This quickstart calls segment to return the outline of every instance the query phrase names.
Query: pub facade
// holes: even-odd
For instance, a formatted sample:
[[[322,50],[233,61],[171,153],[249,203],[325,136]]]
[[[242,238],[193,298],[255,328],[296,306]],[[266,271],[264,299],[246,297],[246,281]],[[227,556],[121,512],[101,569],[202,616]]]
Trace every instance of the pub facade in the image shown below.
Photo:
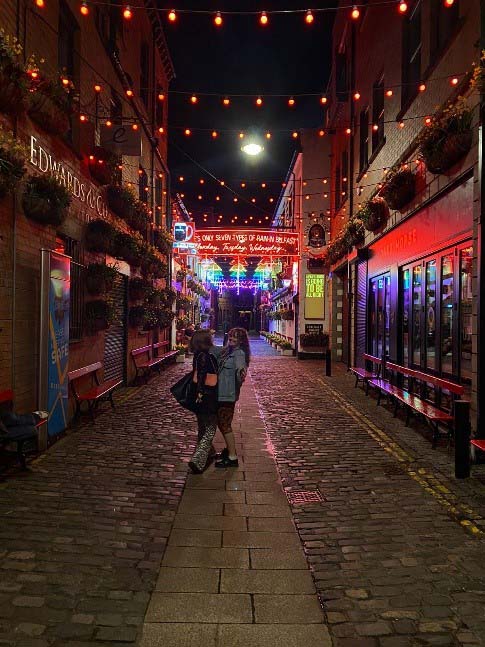
[[[478,178],[478,143],[479,95],[476,82],[479,59],[479,2],[462,0],[449,4],[435,0],[411,2],[403,16],[394,7],[367,2],[358,21],[349,21],[342,11],[334,24],[332,73],[328,89],[327,125],[332,154],[331,237],[327,260],[332,284],[333,335],[332,346],[338,359],[350,366],[363,366],[363,352],[463,384],[472,405],[472,428],[477,428],[477,274],[478,224],[481,201]],[[343,336],[336,332],[335,313],[342,313]]]
[[[46,0],[42,4],[24,0],[4,0],[0,5],[0,156],[19,165],[16,178],[6,187],[6,165],[1,167],[0,213],[0,390],[13,390],[16,410],[51,409],[52,391],[62,405],[61,420],[48,434],[57,434],[72,418],[73,404],[66,377],[70,371],[101,361],[100,379],[118,379],[125,384],[131,382],[135,373],[130,350],[154,342],[171,328],[170,315],[164,319],[158,304],[163,295],[170,301],[171,240],[166,136],[168,86],[174,73],[157,11],[149,0],[125,17],[118,2],[93,5],[69,0]]]

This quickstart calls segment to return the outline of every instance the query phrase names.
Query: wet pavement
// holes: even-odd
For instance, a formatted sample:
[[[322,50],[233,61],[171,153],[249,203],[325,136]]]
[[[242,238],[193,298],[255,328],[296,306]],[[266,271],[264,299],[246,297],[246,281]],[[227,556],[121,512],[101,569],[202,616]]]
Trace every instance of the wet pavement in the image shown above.
[[[243,389],[236,429],[242,459],[240,469],[187,476],[187,464],[196,438],[192,416],[176,406],[167,389],[189,365],[172,366],[145,386],[120,390],[115,413],[105,409],[94,425],[86,424],[71,432],[31,465],[30,473],[12,475],[0,487],[0,644],[15,647],[150,645],[185,646],[333,645],[337,647],[398,647],[412,645],[485,645],[485,570],[484,559],[485,465],[475,466],[471,480],[455,481],[452,456],[444,445],[433,451],[426,431],[413,422],[410,428],[354,386],[353,378],[335,365],[333,378],[325,378],[323,363],[280,356],[263,341],[254,341],[251,377]]]

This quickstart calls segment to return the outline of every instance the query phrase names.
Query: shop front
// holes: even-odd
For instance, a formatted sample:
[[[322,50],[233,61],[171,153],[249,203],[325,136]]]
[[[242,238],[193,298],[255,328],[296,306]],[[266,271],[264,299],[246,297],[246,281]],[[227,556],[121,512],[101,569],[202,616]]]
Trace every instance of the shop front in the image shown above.
[[[473,183],[470,177],[421,209],[370,247],[367,269],[367,351],[376,356],[387,357],[404,365],[465,383],[472,383],[472,271]]]

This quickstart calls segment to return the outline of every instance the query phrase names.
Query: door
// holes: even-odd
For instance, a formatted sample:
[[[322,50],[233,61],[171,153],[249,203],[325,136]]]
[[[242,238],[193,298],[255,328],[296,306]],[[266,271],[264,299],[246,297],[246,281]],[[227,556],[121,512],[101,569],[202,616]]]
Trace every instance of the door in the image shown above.
[[[104,367],[104,379],[121,379],[126,382],[126,354],[127,318],[126,314],[127,306],[127,286],[126,277],[118,273],[114,282],[113,288],[108,296],[114,311],[113,322],[108,329],[105,334]]]
[[[369,344],[371,354],[379,358],[388,357],[390,348],[390,326],[391,296],[390,285],[391,281],[390,272],[370,280],[369,314]]]

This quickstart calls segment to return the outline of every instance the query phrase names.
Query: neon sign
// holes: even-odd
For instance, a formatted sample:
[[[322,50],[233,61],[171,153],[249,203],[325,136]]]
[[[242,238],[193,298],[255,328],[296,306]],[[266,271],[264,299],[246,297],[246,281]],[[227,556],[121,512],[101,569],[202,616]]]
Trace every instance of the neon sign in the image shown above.
[[[250,230],[246,229],[240,230],[230,229],[226,230],[216,229],[206,229],[195,232],[195,240],[198,245],[199,255],[218,256],[234,256],[238,257],[253,256],[298,256],[298,232],[279,232],[272,230]]]

